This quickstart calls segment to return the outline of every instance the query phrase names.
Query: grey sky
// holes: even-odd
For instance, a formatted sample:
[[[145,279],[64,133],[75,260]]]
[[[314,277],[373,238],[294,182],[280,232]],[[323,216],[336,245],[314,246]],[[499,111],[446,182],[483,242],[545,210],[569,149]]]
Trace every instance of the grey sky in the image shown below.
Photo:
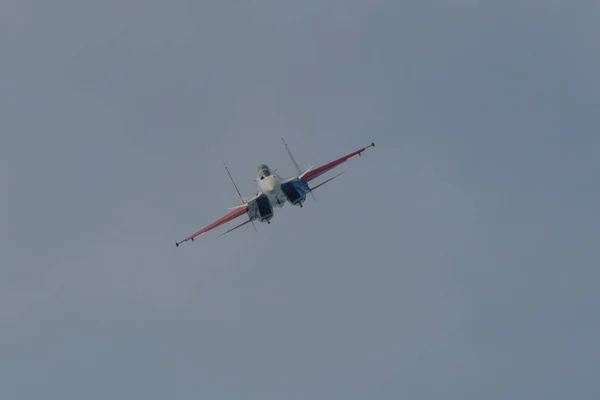
[[[596,399],[600,397],[599,230],[600,57],[597,1],[517,1],[206,1],[108,0],[100,2],[4,0],[0,5],[0,261],[0,399],[185,399],[198,398],[293,399]],[[340,168],[348,172],[309,199],[303,209],[283,207],[269,226],[247,227],[217,240],[212,232],[177,249],[173,243],[224,214],[238,199],[222,166],[226,160],[244,195],[253,194],[255,166],[265,162],[286,176],[295,172],[279,139],[283,134],[301,166],[322,163],[374,141],[377,146]]]

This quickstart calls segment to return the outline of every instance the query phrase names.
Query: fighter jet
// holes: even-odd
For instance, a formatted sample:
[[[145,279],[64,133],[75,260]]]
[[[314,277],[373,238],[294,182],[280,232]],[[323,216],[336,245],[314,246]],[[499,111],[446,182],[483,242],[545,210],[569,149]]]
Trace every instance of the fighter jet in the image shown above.
[[[285,140],[281,138],[297,171],[297,175],[287,178],[282,178],[266,164],[260,164],[257,168],[256,178],[258,189],[257,193],[250,199],[244,201],[227,167],[225,167],[230,178],[241,200],[241,204],[231,208],[229,213],[181,241],[175,243],[178,248],[181,243],[192,240],[198,236],[235,219],[245,215],[247,220],[223,233],[219,237],[243,226],[256,220],[261,222],[269,224],[274,215],[274,207],[282,208],[285,203],[289,203],[294,206],[303,207],[308,192],[314,197],[313,191],[344,173],[339,173],[323,182],[311,187],[310,182],[357,155],[361,155],[367,149],[375,146],[373,143],[337,159],[318,167],[312,165],[303,171],[298,166]]]

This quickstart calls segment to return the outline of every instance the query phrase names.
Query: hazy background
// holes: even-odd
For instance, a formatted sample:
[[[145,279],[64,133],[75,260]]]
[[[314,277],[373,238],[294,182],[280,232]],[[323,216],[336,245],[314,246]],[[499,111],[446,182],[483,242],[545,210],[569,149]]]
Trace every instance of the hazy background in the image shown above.
[[[491,2],[471,0],[311,1],[2,0],[0,10],[0,399],[17,399],[598,399],[600,395],[600,271],[599,151],[600,141],[600,3],[593,1],[514,0]],[[228,212],[239,201],[222,165],[225,160],[244,195],[255,193],[255,166],[265,162],[284,176],[295,173],[279,137],[285,136],[300,165],[320,164],[375,141],[376,147],[338,168],[348,172],[320,190],[303,207],[278,209],[271,225],[248,226],[216,240],[220,228],[176,249],[174,243]]]

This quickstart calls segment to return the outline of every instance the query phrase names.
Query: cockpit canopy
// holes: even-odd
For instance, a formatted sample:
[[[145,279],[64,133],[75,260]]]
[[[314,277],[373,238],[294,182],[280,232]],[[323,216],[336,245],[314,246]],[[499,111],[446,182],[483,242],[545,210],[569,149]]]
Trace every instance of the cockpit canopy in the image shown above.
[[[264,179],[264,178],[269,176],[272,174],[271,171],[267,165],[263,164],[262,164],[258,166],[257,170],[259,179]]]

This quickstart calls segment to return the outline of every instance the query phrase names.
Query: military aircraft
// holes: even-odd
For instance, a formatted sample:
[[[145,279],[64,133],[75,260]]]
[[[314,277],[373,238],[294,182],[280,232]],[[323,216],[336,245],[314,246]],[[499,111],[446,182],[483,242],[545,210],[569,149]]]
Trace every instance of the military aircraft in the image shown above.
[[[175,243],[177,247],[184,242],[192,240],[198,236],[232,220],[244,215],[248,216],[247,220],[223,233],[219,237],[243,226],[256,220],[270,224],[274,214],[274,207],[281,208],[287,202],[295,206],[302,207],[308,193],[314,197],[313,191],[344,173],[340,173],[310,188],[309,182],[340,165],[356,155],[361,155],[367,148],[376,146],[373,143],[321,166],[317,167],[311,165],[305,171],[301,171],[286,143],[282,137],[283,142],[290,157],[297,170],[297,175],[289,178],[283,178],[264,164],[260,164],[257,169],[257,178],[258,192],[248,200],[243,199],[227,167],[225,167],[230,178],[243,204],[231,208],[229,213],[181,241]]]

